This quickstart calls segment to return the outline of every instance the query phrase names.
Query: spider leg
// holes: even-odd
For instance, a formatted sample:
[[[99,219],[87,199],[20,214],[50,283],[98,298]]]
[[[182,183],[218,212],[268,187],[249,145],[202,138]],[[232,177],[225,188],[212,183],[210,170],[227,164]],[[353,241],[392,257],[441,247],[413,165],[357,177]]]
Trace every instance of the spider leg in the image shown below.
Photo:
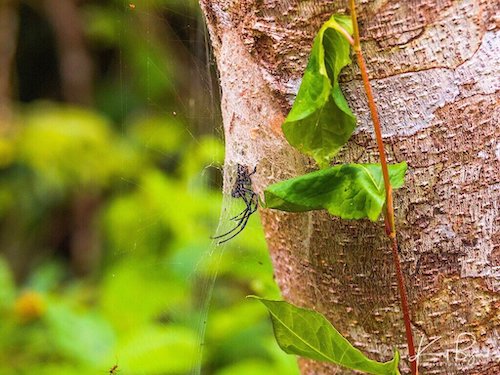
[[[243,214],[248,210],[246,209],[245,209],[237,215],[229,219],[229,220],[234,221],[236,221],[240,219]]]
[[[256,193],[250,188],[242,187],[244,188],[240,188],[242,189],[240,190],[246,193],[248,193],[252,195]]]
[[[223,237],[231,233],[238,228],[240,229],[228,238],[225,239],[218,242],[218,245],[228,241],[233,238],[238,234],[245,228],[248,221],[250,217],[253,213],[257,211],[258,207],[258,202],[256,199],[257,195],[252,192],[252,196],[250,197],[250,201],[247,207],[239,216],[243,214],[244,215],[240,221],[239,221],[238,225],[229,232],[222,236],[217,237],[219,238]]]
[[[248,200],[243,197],[242,198],[244,201],[246,205],[246,209],[245,209],[237,215],[229,219],[229,220],[236,221],[238,220],[248,211],[250,215],[257,211],[258,205],[258,203],[256,199],[256,194],[255,194],[251,196],[249,200]]]
[[[239,230],[237,231],[228,238],[225,238],[225,239],[218,242],[218,244],[221,244],[226,242],[230,240],[240,233],[246,226],[247,223],[251,215],[248,211],[244,218],[244,221],[240,222],[240,223],[235,229],[239,227]]]
[[[250,199],[244,195],[241,196],[241,198],[244,202],[246,206],[246,209],[237,215],[229,219],[230,220],[234,221],[239,220],[239,219],[245,212],[247,210],[251,211],[250,214],[255,212],[256,211],[256,207],[254,208],[253,206],[258,204],[255,199],[256,195],[253,191],[250,191],[251,193]]]
[[[223,234],[217,236],[209,237],[212,239],[216,239],[224,237],[230,234],[239,228],[245,220],[246,217],[249,216],[249,210],[247,205],[247,208],[238,215],[239,216],[244,215],[239,220],[237,224],[234,228]]]
[[[252,214],[257,211],[258,207],[258,203],[257,194],[252,191],[250,196],[248,208],[250,210],[250,214]]]
[[[237,178],[233,189],[230,195],[234,198],[240,198],[244,201],[246,208],[241,212],[228,220],[237,221],[237,225],[224,234],[211,237],[211,239],[223,239],[217,243],[221,244],[228,241],[233,238],[245,228],[251,215],[257,211],[259,203],[257,198],[257,194],[252,190],[252,185],[251,176],[256,173],[257,168],[256,165],[251,173],[248,172],[248,168],[238,164],[237,167]]]
[[[254,201],[253,204],[254,202],[254,206],[250,208],[250,214],[252,214],[256,212],[258,208],[258,202]]]

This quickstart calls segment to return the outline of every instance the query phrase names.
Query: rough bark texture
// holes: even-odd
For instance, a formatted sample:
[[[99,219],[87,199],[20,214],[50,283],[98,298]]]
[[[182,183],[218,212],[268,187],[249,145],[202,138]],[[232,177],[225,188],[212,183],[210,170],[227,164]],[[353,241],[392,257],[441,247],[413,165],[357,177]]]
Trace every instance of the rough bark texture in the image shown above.
[[[375,0],[359,2],[358,7],[362,44],[381,117],[389,160],[409,163],[406,187],[396,192],[396,217],[417,345],[421,344],[420,369],[422,374],[500,374],[500,243],[499,220],[500,160],[499,119],[500,61],[499,2],[495,0]],[[258,193],[271,183],[299,175],[317,167],[287,144],[280,127],[297,91],[314,35],[320,26],[333,12],[346,11],[347,1],[319,0],[200,0],[207,19],[220,74],[226,146],[225,190],[230,191],[236,163],[258,167],[253,186]],[[367,221],[341,221],[322,212],[296,214],[260,210],[277,280],[286,299],[298,305],[311,307],[325,314],[339,330],[361,349],[377,359],[390,359],[395,346],[405,353],[404,332],[391,256],[382,223],[374,224]],[[358,130],[336,161],[378,162],[378,158],[358,68],[355,64],[344,71],[342,88],[358,118]],[[300,359],[303,374],[350,373],[330,365]]]

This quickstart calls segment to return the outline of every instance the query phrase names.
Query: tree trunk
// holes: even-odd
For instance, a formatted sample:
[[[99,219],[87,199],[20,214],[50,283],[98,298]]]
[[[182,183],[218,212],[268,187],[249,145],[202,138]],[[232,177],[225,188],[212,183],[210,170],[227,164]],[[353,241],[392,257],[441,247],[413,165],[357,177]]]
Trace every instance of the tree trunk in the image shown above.
[[[3,69],[0,69],[0,136],[4,136],[10,132],[13,128],[12,99],[12,73],[17,42],[18,25],[17,2],[10,0],[3,0],[0,4],[0,65]]]
[[[499,225],[500,153],[499,133],[500,45],[498,0],[409,0],[360,1],[358,8],[362,44],[382,122],[389,161],[408,161],[409,169],[404,188],[396,192],[396,221],[411,307],[416,345],[420,347],[419,366],[422,374],[498,374],[500,370],[500,298],[500,238]],[[347,1],[317,0],[200,0],[209,28],[220,75],[226,147],[225,192],[230,192],[237,163],[257,168],[253,188],[260,193],[269,184],[316,169],[314,163],[287,144],[280,127],[293,102],[315,33],[333,12],[348,12]],[[404,373],[407,361],[403,324],[391,255],[382,223],[338,220],[321,211],[294,214],[263,209],[261,215],[278,282],[285,300],[323,312],[335,326],[358,347],[376,359],[390,359],[396,346],[402,352]],[[358,67],[354,63],[343,72],[341,86],[358,119],[357,131],[336,161],[379,162]],[[350,373],[331,365],[300,359],[302,374]]]
[[[77,0],[44,0],[43,5],[48,18],[54,30],[54,34],[56,38],[59,52],[59,60],[62,90],[64,99],[70,103],[74,103],[88,106],[92,104],[93,86],[92,88],[93,71],[92,60],[85,44],[83,24]]]

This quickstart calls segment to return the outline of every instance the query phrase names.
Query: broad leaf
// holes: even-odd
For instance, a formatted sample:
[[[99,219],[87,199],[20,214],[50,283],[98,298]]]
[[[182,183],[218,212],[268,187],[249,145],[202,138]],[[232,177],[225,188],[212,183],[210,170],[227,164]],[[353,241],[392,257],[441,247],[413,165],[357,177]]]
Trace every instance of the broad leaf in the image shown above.
[[[385,191],[380,164],[342,164],[287,180],[271,185],[265,190],[265,207],[294,212],[300,212],[313,210],[326,209],[333,215],[346,219],[353,219],[368,218],[373,221],[377,221],[385,202]],[[404,162],[389,166],[389,174],[392,187],[397,189],[403,185],[407,164]]]
[[[352,34],[352,24],[348,16],[334,15],[323,25],[315,38],[309,61],[307,66],[296,98],[291,110],[282,126],[283,131],[289,143],[300,151],[313,157],[321,167],[326,167],[332,158],[347,141],[355,128],[356,120],[348,106],[339,86],[338,77],[342,68],[351,62],[350,57],[350,45],[342,35],[337,30],[341,27]]]
[[[372,360],[367,357],[359,350],[351,345],[331,324],[324,316],[317,312],[297,307],[284,301],[273,301],[252,297],[259,300],[266,306],[270,313],[276,339],[280,347],[287,353],[297,355],[319,361],[331,362],[344,367],[376,375],[398,375],[399,354],[396,350],[394,358],[390,361],[383,363]]]

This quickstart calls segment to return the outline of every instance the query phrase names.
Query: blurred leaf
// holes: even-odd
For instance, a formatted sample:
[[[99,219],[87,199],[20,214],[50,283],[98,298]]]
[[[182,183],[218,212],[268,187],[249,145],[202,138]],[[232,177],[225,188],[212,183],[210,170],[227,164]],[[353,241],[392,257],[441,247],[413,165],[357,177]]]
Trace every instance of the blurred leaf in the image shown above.
[[[9,266],[3,257],[0,256],[0,312],[8,306],[12,304],[14,300],[15,296],[15,287],[14,282]]]
[[[193,364],[192,362],[197,350],[197,337],[194,332],[186,328],[179,326],[170,325],[168,326],[154,326],[144,327],[126,340],[121,346],[119,351],[120,355],[118,361],[124,373],[139,374],[149,375],[150,374],[178,374],[188,372]]]
[[[179,151],[185,149],[188,134],[184,124],[174,118],[150,116],[138,119],[131,124],[128,128],[132,139],[136,140],[142,147],[149,151],[156,153],[156,156],[165,156]]]
[[[111,131],[107,121],[95,113],[75,107],[58,107],[53,105],[41,104],[32,108],[26,118],[26,125],[23,129],[18,144],[19,159],[32,169],[40,178],[40,182],[46,186],[47,190],[54,189],[63,190],[67,187],[85,187],[89,189],[106,186],[116,177],[126,177],[134,174],[134,168],[138,168],[139,160],[130,148],[123,152],[116,137]]]
[[[11,188],[12,187],[5,184],[1,186],[0,187],[0,217],[4,216],[12,207],[15,201],[14,194],[14,193]]]
[[[262,309],[258,305],[251,303],[243,298],[238,301],[231,301],[226,308],[215,311],[211,316],[209,324],[209,331],[207,335],[210,340],[219,341],[223,338],[227,339],[248,328],[258,325],[258,323],[265,314]]]
[[[49,262],[39,266],[36,270],[34,270],[28,282],[28,286],[34,290],[41,292],[48,292],[53,290],[59,286],[66,275],[66,272],[62,264],[54,261],[49,263]]]
[[[210,109],[198,104],[211,94],[203,85],[194,85],[191,58],[195,59],[199,72],[210,67],[198,56],[203,40],[199,23],[200,9],[197,0],[167,0],[135,1],[113,0],[109,2],[83,2],[81,8],[86,38],[95,69],[94,109],[43,102],[13,108],[20,120],[13,138],[0,138],[0,215],[2,219],[0,250],[14,257],[13,268],[16,277],[0,265],[0,374],[83,375],[107,374],[112,365],[119,364],[120,374],[185,374],[189,369],[197,332],[184,327],[199,315],[197,281],[205,278],[200,262],[211,249],[209,236],[213,233],[221,203],[221,167],[224,157],[224,142],[209,134],[212,121],[203,122]],[[219,355],[206,354],[207,368],[214,372],[241,360],[266,362],[279,373],[293,374],[280,364],[289,358],[282,353],[269,355],[268,321],[256,309],[244,310],[242,296],[250,290],[276,292],[258,218],[254,217],[242,237],[230,244],[227,258],[220,263],[224,284],[210,308],[218,316],[216,325],[228,330],[214,335],[219,342],[212,343],[229,362],[219,361]],[[79,259],[73,248],[80,226],[94,225],[95,216],[83,219],[74,213],[73,203],[83,195],[98,196],[99,233],[95,236],[99,251],[94,272],[86,276],[77,275],[71,268]],[[13,309],[15,298],[25,289],[34,290],[43,297],[46,309],[28,324],[20,324]],[[41,77],[49,98],[59,97],[57,77]],[[229,311],[240,314],[249,327],[239,327],[225,312],[227,302],[236,306]],[[29,34],[39,30],[23,10],[20,14],[23,30]],[[36,50],[55,54],[49,41]],[[18,78],[28,88],[32,77],[21,74]],[[24,307],[36,307],[37,299],[30,297]],[[248,348],[247,358],[243,359],[237,348]],[[16,290],[13,278],[26,281]],[[35,63],[42,65],[48,62],[42,58]],[[192,127],[192,116],[199,123]]]
[[[209,231],[208,231],[211,220],[215,219],[220,203],[220,201],[216,200],[214,194],[211,194],[205,190],[186,190],[185,184],[174,181],[155,171],[150,173],[145,174],[141,185],[145,200],[152,207],[156,207],[159,213],[159,218],[175,235],[176,241],[183,242],[203,242],[208,244]]]
[[[120,21],[119,16],[116,10],[103,6],[93,4],[91,5],[86,5],[83,12],[85,24],[85,32],[88,38],[98,45],[109,48],[115,46],[117,46],[120,41],[120,29],[119,31]]]
[[[248,222],[244,230],[227,245],[229,249],[218,266],[220,273],[230,276],[236,280],[250,280],[257,278],[266,277],[272,275],[272,266],[266,245],[259,214],[255,213]],[[235,222],[231,221],[220,226],[224,229],[219,229],[220,233],[226,231],[225,227],[232,228]]]
[[[26,369],[26,371],[21,373],[28,375],[28,374],[47,375],[70,375],[74,374],[83,375],[94,375],[99,374],[106,375],[107,371],[104,368],[100,371],[96,371],[96,367],[91,367],[73,363],[58,362],[52,363],[42,362]]]
[[[100,301],[103,311],[116,328],[122,334],[142,329],[143,325],[161,317],[161,315],[182,302],[187,294],[186,285],[170,275],[168,270],[163,269],[154,263],[148,265],[148,258],[130,257],[109,270],[103,283]]]
[[[79,313],[60,303],[53,302],[48,304],[47,314],[46,312],[44,319],[50,331],[50,338],[51,342],[47,343],[48,347],[52,350],[82,363],[87,363],[98,365],[109,359],[111,349],[115,342],[115,337],[110,325],[100,317],[94,314],[84,313]]]
[[[146,27],[147,23],[134,17],[128,20],[128,26],[135,31],[127,33],[122,51],[129,64],[128,66],[129,74],[128,80],[132,85],[135,92],[150,102],[155,102],[170,97],[175,97],[176,87],[180,86],[180,77],[183,71],[182,66],[176,66],[177,61],[172,59],[161,40]],[[149,33],[147,40],[144,39],[144,34],[140,32]],[[143,18],[148,16],[142,13]]]
[[[271,373],[279,374],[274,371],[273,364],[262,360],[254,359],[248,359],[227,367],[220,371],[216,372],[216,375],[236,375],[234,374],[243,375],[256,375],[273,374]]]
[[[210,362],[214,363],[220,367],[241,361],[245,359],[258,358],[273,361],[269,355],[266,341],[264,339],[271,332],[271,328],[267,320],[260,320],[249,326],[242,326],[240,330],[234,332],[233,334],[215,341],[207,340],[207,345],[216,351],[213,357],[209,357]],[[239,321],[238,317],[233,320]],[[208,323],[210,327],[210,319]]]
[[[143,172],[138,191],[124,197],[117,198],[109,207],[103,216],[112,244],[117,251],[152,252],[159,253],[166,250],[165,245],[168,241],[175,241],[177,246],[187,243],[200,243],[209,244],[209,234],[210,225],[215,219],[220,203],[215,194],[209,193],[205,190],[191,191],[186,191],[185,184],[168,177],[159,171],[150,169]]]
[[[315,311],[297,307],[284,301],[273,301],[254,297],[265,305],[269,311],[273,324],[276,339],[281,348],[288,354],[293,354],[319,361],[334,363],[344,367],[376,375],[398,375],[399,354],[396,350],[394,359],[389,362],[383,363],[377,362],[366,357],[362,352],[351,345],[331,324],[324,316]]]
[[[116,11],[117,10],[94,4],[86,4],[83,9],[83,14],[84,20],[83,25],[88,39],[100,46],[110,48],[118,45],[120,41],[119,36],[120,38],[120,20]]]
[[[182,170],[182,174],[188,185],[192,189],[203,190],[211,186],[216,185],[216,178],[221,174],[218,170],[223,165],[224,157],[224,145],[221,140],[213,137],[206,136],[201,138],[198,142],[192,143],[185,154],[184,159],[181,166]]]
[[[272,360],[275,365],[275,369],[274,373],[277,374],[296,375],[300,375],[297,360],[295,356],[288,355],[280,348],[275,339],[272,333],[266,340],[266,347],[268,348],[268,352]]]
[[[0,169],[4,168],[10,165],[13,161],[15,157],[15,151],[14,147],[13,142],[11,139],[0,137]]]
[[[163,224],[159,217],[158,208],[148,202],[145,198],[142,192],[133,192],[133,193],[117,197],[110,202],[103,212],[102,220],[108,248],[113,250],[109,257],[132,253],[136,255],[149,253],[152,254],[160,254],[164,249],[165,245],[171,238],[168,227]]]

